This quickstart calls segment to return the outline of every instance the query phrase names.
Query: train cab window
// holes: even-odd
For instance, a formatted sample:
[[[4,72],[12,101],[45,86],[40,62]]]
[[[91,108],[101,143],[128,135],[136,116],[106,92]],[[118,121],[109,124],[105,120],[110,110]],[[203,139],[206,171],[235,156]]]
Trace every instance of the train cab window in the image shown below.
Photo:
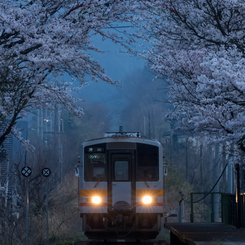
[[[125,181],[129,180],[129,162],[126,160],[116,160],[114,163],[114,180],[117,181]]]
[[[87,181],[105,181],[107,180],[106,171],[106,156],[104,148],[99,145],[100,146],[93,146],[85,147],[84,158],[84,180]]]
[[[103,177],[101,178],[105,177],[105,167],[98,167],[94,166],[93,169],[93,177]]]
[[[146,144],[142,144],[138,143],[137,146],[137,161],[136,176],[137,181],[158,181],[159,179],[159,148],[156,146]]]

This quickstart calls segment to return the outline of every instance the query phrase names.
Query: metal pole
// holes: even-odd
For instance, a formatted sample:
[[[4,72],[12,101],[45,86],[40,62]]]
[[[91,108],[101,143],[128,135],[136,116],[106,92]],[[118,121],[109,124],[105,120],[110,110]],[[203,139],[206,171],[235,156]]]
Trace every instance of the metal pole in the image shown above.
[[[180,197],[179,200],[179,204],[178,217],[178,221],[179,223],[183,223],[184,221],[184,199],[183,201],[184,195],[183,196],[182,192],[179,192]]]
[[[235,167],[237,176],[236,185],[236,204],[237,208],[236,217],[237,221],[236,224],[236,228],[240,228],[241,226],[241,207],[240,190],[240,169],[239,164],[236,164]]]
[[[46,213],[47,221],[47,245],[49,245],[49,218],[48,203],[48,180],[47,178],[46,187],[46,209],[47,215]]]
[[[193,193],[191,193],[191,216],[190,214],[191,218],[191,222],[194,222],[194,217],[193,204]]]
[[[215,208],[214,197],[214,193],[211,193],[211,222],[218,222],[216,221],[215,220]]]
[[[26,245],[30,244],[29,243],[29,227],[28,220],[29,204],[29,193],[28,178],[26,178]]]

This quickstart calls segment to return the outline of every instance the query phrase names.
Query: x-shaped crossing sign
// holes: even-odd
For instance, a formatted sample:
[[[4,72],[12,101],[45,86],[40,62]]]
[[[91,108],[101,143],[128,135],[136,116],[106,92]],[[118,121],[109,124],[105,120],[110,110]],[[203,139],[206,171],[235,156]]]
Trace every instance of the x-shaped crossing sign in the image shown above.
[[[51,173],[51,170],[48,168],[44,168],[42,171],[42,175],[45,177],[49,177]]]
[[[32,171],[30,167],[26,166],[22,168],[21,172],[23,176],[28,177],[31,175]]]

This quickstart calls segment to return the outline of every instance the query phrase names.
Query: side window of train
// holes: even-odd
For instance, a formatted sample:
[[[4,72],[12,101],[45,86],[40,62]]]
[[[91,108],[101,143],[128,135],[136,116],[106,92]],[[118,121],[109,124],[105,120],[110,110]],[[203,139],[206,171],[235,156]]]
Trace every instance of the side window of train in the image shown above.
[[[102,145],[95,145],[87,147],[85,147],[84,154],[84,180],[87,181],[106,181],[106,155],[105,146],[104,144]]]
[[[136,176],[136,180],[139,181],[158,181],[159,179],[159,148],[156,146],[146,144],[142,144],[138,143],[137,146],[137,161]]]

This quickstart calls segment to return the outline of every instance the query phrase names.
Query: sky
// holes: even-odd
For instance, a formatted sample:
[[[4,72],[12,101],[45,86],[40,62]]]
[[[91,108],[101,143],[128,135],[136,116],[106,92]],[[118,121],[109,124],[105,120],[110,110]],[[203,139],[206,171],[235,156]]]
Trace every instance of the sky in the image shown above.
[[[134,56],[125,52],[120,52],[121,46],[115,44],[109,40],[102,41],[100,37],[98,36],[92,40],[92,44],[98,47],[106,53],[93,53],[93,57],[98,61],[105,70],[107,75],[111,77],[114,80],[121,82],[121,86],[110,85],[102,81],[96,82],[91,80],[89,85],[82,88],[80,92],[81,98],[85,100],[86,103],[93,102],[97,102],[102,103],[110,110],[109,114],[112,115],[111,123],[112,125],[111,131],[117,131],[120,124],[119,116],[120,112],[123,108],[122,102],[124,98],[116,96],[114,96],[115,93],[120,94],[120,90],[123,85],[123,80],[131,74],[133,74],[135,71],[143,69],[145,65],[145,60]]]
[[[100,50],[105,51],[104,53],[90,52],[94,59],[98,61],[102,68],[104,68],[106,73],[111,79],[115,81],[119,81],[119,86],[112,85],[100,80],[99,82],[92,81],[91,77],[87,76],[85,81],[89,85],[82,87],[78,93],[74,94],[75,97],[79,97],[84,101],[84,105],[87,105],[91,103],[101,103],[109,110],[109,114],[111,118],[110,125],[112,126],[107,131],[118,131],[119,126],[122,125],[120,117],[120,113],[126,105],[125,101],[128,100],[124,97],[126,93],[120,93],[123,87],[123,81],[138,70],[141,71],[145,68],[145,60],[121,50],[124,48],[119,44],[115,44],[110,40],[107,39],[102,41],[101,37],[97,35],[92,38],[91,44],[99,48]],[[71,77],[67,74],[60,78],[64,81],[71,81]],[[33,115],[29,115],[30,121]]]

